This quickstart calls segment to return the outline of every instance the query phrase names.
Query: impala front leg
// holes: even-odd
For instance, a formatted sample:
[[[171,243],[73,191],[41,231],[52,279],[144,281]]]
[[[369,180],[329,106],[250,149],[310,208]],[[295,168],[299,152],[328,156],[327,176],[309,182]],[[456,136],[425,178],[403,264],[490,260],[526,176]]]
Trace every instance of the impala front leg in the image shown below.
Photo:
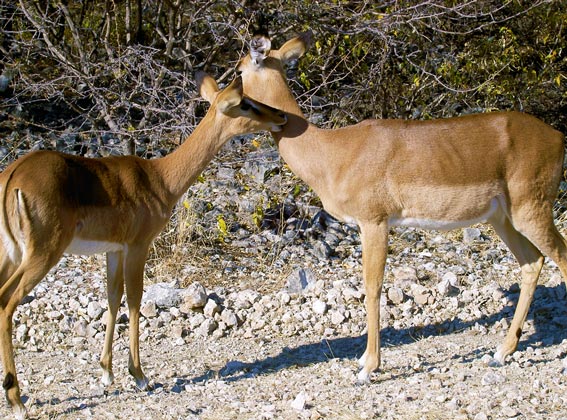
[[[107,252],[107,291],[109,308],[106,329],[105,340],[103,352],[101,356],[100,363],[103,370],[103,374],[102,381],[105,386],[109,386],[113,382],[114,378],[112,367],[112,346],[117,314],[122,298],[124,291],[124,287],[123,256],[122,252]]]
[[[359,363],[362,368],[358,375],[358,383],[364,383],[369,382],[371,373],[380,367],[380,298],[384,272],[387,252],[388,234],[388,226],[387,221],[379,224],[361,224],[362,255],[363,273],[366,296],[367,324],[367,345],[366,350],[362,357],[359,359]]]
[[[148,246],[128,246],[124,258],[124,275],[129,313],[129,339],[130,343],[129,370],[130,374],[135,378],[137,387],[141,390],[145,390],[149,389],[149,381],[142,371],[139,353],[139,330],[140,308],[143,291],[143,279],[144,267],[147,254]]]

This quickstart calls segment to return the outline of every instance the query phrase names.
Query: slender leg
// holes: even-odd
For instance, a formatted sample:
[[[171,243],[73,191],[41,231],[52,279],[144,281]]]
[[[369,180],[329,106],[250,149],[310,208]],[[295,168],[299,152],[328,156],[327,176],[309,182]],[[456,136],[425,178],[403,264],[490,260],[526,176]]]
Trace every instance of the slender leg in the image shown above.
[[[149,388],[149,381],[142,371],[139,353],[139,324],[141,300],[143,293],[143,278],[145,262],[147,254],[148,246],[129,246],[124,256],[124,273],[128,306],[129,308],[129,332],[130,346],[129,369],[130,374],[135,378],[137,387],[141,390],[145,390]]]
[[[544,260],[543,255],[530,241],[514,228],[507,216],[502,213],[499,213],[489,220],[497,233],[507,245],[516,258],[521,268],[522,281],[519,300],[514,315],[512,322],[504,341],[498,348],[494,357],[500,363],[504,363],[507,356],[516,350],[522,331],[523,325],[527,317],[528,313],[535,291]]]
[[[375,371],[380,365],[380,309],[379,304],[387,253],[388,233],[388,224],[384,222],[380,224],[364,224],[360,226],[361,230],[363,273],[366,296],[367,322],[367,344],[366,351],[360,359],[359,363],[362,368],[358,375],[358,382],[364,383],[369,381],[371,372]]]
[[[112,346],[117,314],[122,298],[124,290],[123,256],[122,252],[109,252],[107,255],[107,289],[109,308],[106,329],[104,347],[100,362],[103,372],[102,381],[105,386],[109,386],[113,382],[114,378],[112,367]]]
[[[0,290],[0,341],[4,378],[2,383],[8,402],[13,410],[15,416],[18,420],[27,418],[26,410],[21,400],[21,395],[16,371],[12,338],[13,327],[12,322],[13,314],[19,303],[47,273],[57,260],[59,256],[45,257],[30,254],[4,284]]]
[[[512,218],[515,228],[533,243],[541,252],[549,257],[556,263],[560,270],[564,281],[567,287],[567,243],[554,224],[550,205],[548,209],[542,208],[540,212],[537,212],[532,209],[537,209],[537,204],[531,207],[532,211]],[[505,351],[499,352],[498,356],[502,355],[504,358],[507,354],[508,348],[504,348]],[[515,332],[518,337],[521,332],[521,328],[516,328]],[[537,279],[535,271],[539,267],[535,266],[533,276]],[[505,343],[513,341],[507,337]],[[519,298],[522,299],[523,287]],[[516,313],[521,308],[519,303]],[[511,329],[516,326],[513,322]],[[540,217],[536,217],[540,214],[544,215]],[[512,330],[508,335],[512,335]],[[520,315],[516,314],[514,318]],[[533,288],[536,288],[534,283]]]
[[[16,419],[25,419],[27,416],[26,410],[21,400],[20,390],[16,372],[14,357],[12,338],[12,315],[4,310],[0,312],[0,345],[2,349],[2,356],[4,377],[2,385],[5,391],[7,400],[13,411]]]
[[[567,287],[567,244],[564,238],[554,224],[551,216],[543,220],[538,220],[530,221],[521,225],[514,221],[514,226],[546,255],[552,259],[556,263],[560,270]]]

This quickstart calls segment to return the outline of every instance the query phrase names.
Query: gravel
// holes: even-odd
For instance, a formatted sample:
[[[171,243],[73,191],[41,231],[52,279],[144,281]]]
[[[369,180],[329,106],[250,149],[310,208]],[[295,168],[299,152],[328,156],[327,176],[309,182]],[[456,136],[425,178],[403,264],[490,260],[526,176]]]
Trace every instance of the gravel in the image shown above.
[[[103,343],[105,311],[103,257],[65,257],[19,308],[15,317],[15,341],[20,378],[27,407],[35,419],[284,419],[344,418],[349,419],[567,419],[567,347],[565,290],[556,266],[547,264],[518,350],[503,367],[493,367],[491,355],[506,332],[518,295],[518,268],[504,248],[486,230],[472,243],[464,244],[439,234],[421,236],[423,250],[404,249],[392,252],[382,300],[382,367],[369,386],[356,386],[357,361],[365,347],[364,290],[359,278],[360,264],[334,258],[317,267],[297,268],[280,281],[282,288],[263,293],[238,285],[208,289],[198,281],[183,289],[176,282],[147,284],[142,306],[141,351],[146,374],[153,379],[154,391],[138,392],[127,372],[128,339],[127,308],[122,306],[114,345],[116,382],[106,390],[101,384],[98,359]],[[10,410],[2,406],[0,417],[7,418]]]

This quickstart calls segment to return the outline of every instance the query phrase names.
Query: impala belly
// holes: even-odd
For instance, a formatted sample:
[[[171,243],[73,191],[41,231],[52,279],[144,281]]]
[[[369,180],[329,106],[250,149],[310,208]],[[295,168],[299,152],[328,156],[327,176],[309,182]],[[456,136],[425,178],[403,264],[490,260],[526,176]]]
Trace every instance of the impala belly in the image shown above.
[[[447,209],[446,205],[451,203],[446,203],[442,206],[433,206],[430,212],[416,212],[411,209],[407,210],[402,210],[399,215],[394,215],[389,218],[390,225],[396,226],[413,227],[436,230],[448,230],[466,227],[478,223],[486,222],[503,204],[500,196],[495,196],[485,206],[480,206],[480,202],[467,204],[462,202],[458,203],[452,203],[455,205]]]
[[[101,241],[88,240],[74,237],[72,241],[69,245],[65,250],[66,253],[77,255],[92,255],[102,253],[120,251],[124,248],[123,244],[111,242]]]

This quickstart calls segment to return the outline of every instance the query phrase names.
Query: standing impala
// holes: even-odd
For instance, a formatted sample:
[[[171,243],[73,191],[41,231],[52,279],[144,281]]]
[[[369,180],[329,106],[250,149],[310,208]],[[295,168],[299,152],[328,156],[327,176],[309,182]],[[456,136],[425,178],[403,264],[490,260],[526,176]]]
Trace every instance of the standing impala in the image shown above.
[[[339,129],[319,129],[305,119],[286,82],[284,71],[285,64],[302,56],[311,41],[311,32],[287,41],[279,50],[271,50],[270,40],[262,35],[252,38],[250,53],[238,65],[247,95],[284,111],[288,116],[288,125],[274,135],[281,155],[291,169],[317,193],[327,211],[338,219],[358,224],[361,233],[363,270],[367,312],[367,347],[360,361],[359,381],[366,382],[380,364],[379,305],[387,252],[389,227],[395,225],[437,229],[452,229],[483,221],[490,223],[515,256],[521,266],[522,286],[517,308],[507,336],[494,357],[500,364],[516,349],[544,260],[542,252],[551,257],[567,281],[567,244],[554,225],[552,211],[562,172],[565,136],[536,118],[516,112],[501,112],[429,121],[369,120]]]
[[[200,93],[211,105],[209,111],[194,131],[176,151],[161,159],[148,160],[132,156],[91,159],[50,151],[33,152],[12,163],[0,176],[0,236],[3,246],[0,250],[0,337],[6,396],[18,419],[26,418],[26,410],[21,400],[14,359],[12,341],[12,316],[19,303],[57,262],[65,252],[84,255],[107,252],[107,282],[109,310],[104,347],[101,358],[104,385],[112,384],[112,344],[115,321],[125,286],[129,311],[129,331],[130,345],[129,370],[139,389],[147,389],[149,383],[141,368],[139,356],[139,318],[145,260],[150,244],[168,222],[175,204],[227,140],[236,135],[265,130],[280,131],[287,118],[281,112],[243,96],[241,79],[237,78],[224,90],[219,92],[216,82],[209,76],[200,74],[197,83]]]

